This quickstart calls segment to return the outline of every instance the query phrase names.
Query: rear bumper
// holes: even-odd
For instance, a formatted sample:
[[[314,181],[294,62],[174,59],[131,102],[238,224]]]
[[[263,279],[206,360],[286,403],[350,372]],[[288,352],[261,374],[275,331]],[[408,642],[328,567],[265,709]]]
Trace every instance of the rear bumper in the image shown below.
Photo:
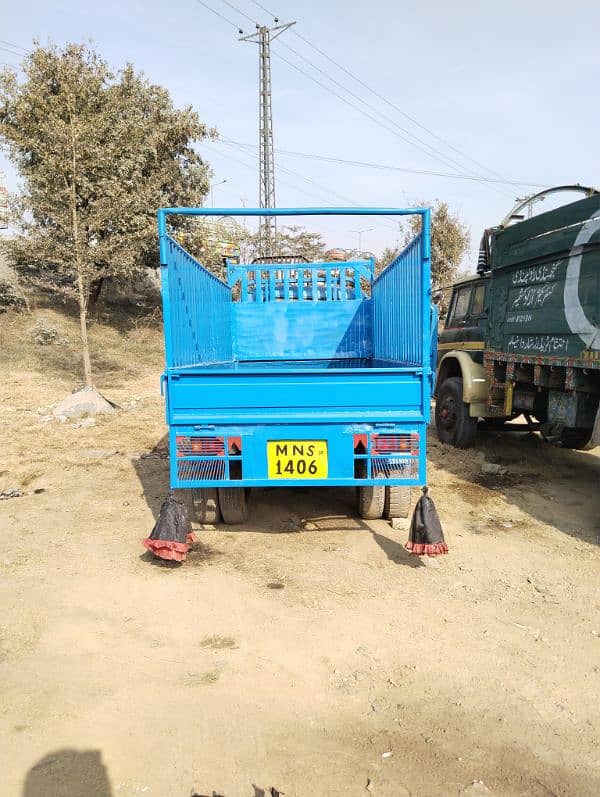
[[[423,485],[426,480],[426,423],[413,421],[406,423],[377,423],[265,424],[172,426],[170,430],[170,482],[172,488],[238,487],[339,486],[376,485]],[[327,478],[270,478],[267,453],[268,441],[325,441],[327,452]]]

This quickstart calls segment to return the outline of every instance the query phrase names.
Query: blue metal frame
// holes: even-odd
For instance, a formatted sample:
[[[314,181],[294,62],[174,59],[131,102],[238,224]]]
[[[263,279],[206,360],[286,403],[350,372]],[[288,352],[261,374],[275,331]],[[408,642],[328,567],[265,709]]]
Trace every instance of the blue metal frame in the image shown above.
[[[430,212],[427,208],[407,209],[388,208],[210,209],[163,208],[158,211],[167,370],[163,376],[167,421],[170,427],[171,483],[173,487],[240,486],[319,486],[373,484],[425,484],[425,446],[433,374],[430,275]],[[228,264],[228,283],[215,278],[168,235],[167,222],[169,215],[202,216],[415,215],[422,217],[422,232],[373,280],[374,261],[237,265]],[[327,440],[329,467],[327,479],[268,479],[265,445],[271,440]]]

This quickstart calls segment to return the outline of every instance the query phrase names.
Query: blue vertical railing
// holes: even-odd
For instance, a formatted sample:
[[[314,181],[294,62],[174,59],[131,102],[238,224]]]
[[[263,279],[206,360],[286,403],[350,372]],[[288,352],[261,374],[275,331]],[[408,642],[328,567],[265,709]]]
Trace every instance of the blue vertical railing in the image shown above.
[[[373,355],[378,359],[400,361],[407,364],[424,365],[423,332],[424,328],[423,307],[423,237],[420,233],[384,270],[374,281],[372,289],[373,319]]]
[[[347,301],[360,300],[365,295],[361,285],[363,279],[369,287],[373,277],[374,262],[370,260],[359,261],[299,263],[238,265],[228,264],[228,283],[231,288],[240,287],[234,293],[234,301],[259,303],[279,301]]]
[[[162,284],[167,368],[226,362],[232,360],[231,321],[231,292],[229,287],[206,269],[170,237],[166,236],[161,259]]]

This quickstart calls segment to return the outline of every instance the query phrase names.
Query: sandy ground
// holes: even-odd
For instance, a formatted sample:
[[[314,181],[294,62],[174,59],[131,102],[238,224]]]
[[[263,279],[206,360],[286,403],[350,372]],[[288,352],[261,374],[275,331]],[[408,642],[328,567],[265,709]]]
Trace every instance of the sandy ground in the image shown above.
[[[73,327],[69,320],[50,314],[68,336],[62,346],[17,346],[31,320],[5,321],[0,336],[9,372],[2,384],[0,488],[46,491],[0,502],[0,775],[4,797],[116,797],[122,795],[264,797],[272,786],[287,796],[355,795],[433,797],[476,795],[596,797],[600,792],[600,451],[585,453],[557,450],[527,435],[485,433],[469,453],[446,448],[429,435],[429,482],[451,549],[447,557],[422,561],[404,551],[407,533],[383,521],[365,522],[355,516],[351,492],[264,490],[253,495],[250,521],[245,526],[203,529],[185,566],[158,565],[141,547],[167,488],[167,462],[160,447],[165,431],[157,380],[161,366],[159,336],[136,329],[93,328],[99,387],[125,408],[91,428],[40,422],[39,406],[52,404],[72,389]],[[507,467],[504,477],[482,476],[484,459]]]

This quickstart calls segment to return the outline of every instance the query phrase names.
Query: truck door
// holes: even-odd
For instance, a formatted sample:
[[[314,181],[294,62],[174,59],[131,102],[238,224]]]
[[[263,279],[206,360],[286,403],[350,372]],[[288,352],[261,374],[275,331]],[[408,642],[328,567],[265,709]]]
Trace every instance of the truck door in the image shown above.
[[[483,352],[487,309],[487,290],[489,283],[489,279],[476,279],[455,286],[453,292],[444,329],[439,336],[438,353],[438,359],[451,349],[478,351]]]

